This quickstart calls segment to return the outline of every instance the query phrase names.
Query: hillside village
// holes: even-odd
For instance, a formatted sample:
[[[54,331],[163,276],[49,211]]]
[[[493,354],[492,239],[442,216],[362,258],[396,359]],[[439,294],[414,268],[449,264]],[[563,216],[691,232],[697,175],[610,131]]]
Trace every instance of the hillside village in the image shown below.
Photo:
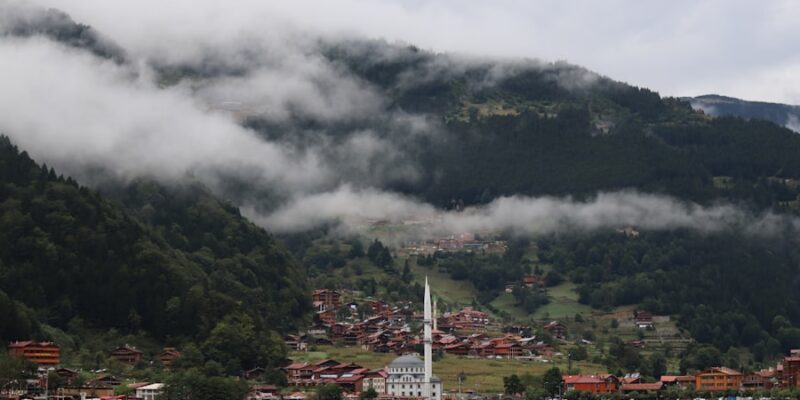
[[[361,316],[351,293],[325,288],[314,290],[311,297],[316,310],[315,325],[306,332],[285,336],[285,343],[296,359],[281,367],[286,382],[280,385],[263,383],[265,371],[262,367],[244,371],[240,378],[248,382],[250,389],[244,400],[305,400],[320,388],[334,386],[348,399],[364,399],[365,393],[383,400],[412,400],[420,396],[401,396],[386,389],[392,365],[371,368],[361,365],[358,360],[325,358],[311,361],[300,361],[301,355],[318,346],[351,347],[370,352],[391,354],[395,357],[414,359],[420,353],[423,342],[420,328],[423,318],[413,303],[388,304],[379,300],[369,300],[370,314]],[[567,398],[616,394],[634,398],[660,398],[668,393],[750,393],[800,389],[800,350],[792,350],[773,367],[747,372],[721,366],[708,368],[689,375],[662,375],[651,381],[637,372],[620,375],[605,373],[588,374],[572,373],[569,366],[554,389]],[[555,319],[537,326],[506,325],[497,323],[487,313],[467,307],[432,315],[431,346],[438,358],[516,360],[537,364],[553,364],[555,355],[562,356],[561,348],[572,348],[567,325]],[[19,400],[28,398],[126,400],[155,400],[165,385],[161,382],[135,382],[125,377],[94,370],[86,380],[87,372],[61,366],[60,346],[52,342],[17,341],[8,344],[9,355],[23,358],[38,367],[40,376],[2,388],[0,400]],[[143,352],[127,344],[109,350],[107,357],[125,365],[134,365],[144,362],[157,363],[167,371],[181,358],[181,351],[167,346],[152,360],[146,360]],[[630,316],[630,322],[635,329],[654,330],[654,315],[637,309]],[[453,399],[477,395],[472,391],[462,391],[458,388],[446,387],[442,398]],[[506,395],[519,396],[508,383],[504,377]],[[643,341],[630,341],[627,346],[644,347]],[[56,388],[47,379],[59,380]],[[330,313],[331,309],[351,311]]]

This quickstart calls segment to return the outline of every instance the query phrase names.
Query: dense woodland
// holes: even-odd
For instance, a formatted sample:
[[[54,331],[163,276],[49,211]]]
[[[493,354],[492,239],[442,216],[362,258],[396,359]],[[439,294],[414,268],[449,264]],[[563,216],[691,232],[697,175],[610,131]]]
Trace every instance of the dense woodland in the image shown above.
[[[540,257],[579,285],[580,301],[600,309],[623,305],[638,304],[654,313],[665,315],[678,315],[680,324],[699,342],[712,344],[723,352],[734,346],[750,347],[757,361],[800,347],[800,329],[792,326],[800,325],[800,267],[800,259],[795,232],[790,230],[783,236],[764,237],[732,233],[705,235],[682,231],[647,233],[635,238],[613,233],[602,235],[549,238],[540,242]]]
[[[76,326],[146,335],[164,343],[198,346],[207,360],[219,363],[229,374],[257,366],[273,367],[283,362],[285,350],[279,333],[302,324],[309,306],[303,270],[272,236],[243,219],[236,209],[217,201],[200,188],[166,189],[154,183],[140,182],[116,193],[121,203],[111,201],[42,165],[37,164],[3,137],[0,143],[0,317],[0,338],[5,341],[31,338],[52,339],[53,329],[70,331]],[[75,337],[76,344],[86,338]]]

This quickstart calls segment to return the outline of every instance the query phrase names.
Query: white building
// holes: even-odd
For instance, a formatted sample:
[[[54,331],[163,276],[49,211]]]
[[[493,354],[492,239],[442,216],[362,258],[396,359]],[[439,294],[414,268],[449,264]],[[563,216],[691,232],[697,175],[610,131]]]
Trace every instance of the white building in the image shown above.
[[[425,369],[424,362],[416,356],[410,355],[404,355],[393,360],[388,366],[387,370],[388,376],[386,382],[386,387],[387,393],[394,396],[424,398],[425,387]],[[431,380],[431,400],[441,400],[442,385],[439,378],[432,375]]]
[[[136,397],[145,400],[154,400],[162,393],[164,385],[163,383],[154,383],[144,386],[140,387],[136,389]]]
[[[423,339],[424,347],[424,362],[414,355],[407,355],[396,358],[388,366],[387,371],[386,390],[388,394],[401,397],[412,397],[430,400],[441,400],[443,386],[440,379],[432,374],[432,312],[430,290],[426,277],[424,300],[424,335]]]

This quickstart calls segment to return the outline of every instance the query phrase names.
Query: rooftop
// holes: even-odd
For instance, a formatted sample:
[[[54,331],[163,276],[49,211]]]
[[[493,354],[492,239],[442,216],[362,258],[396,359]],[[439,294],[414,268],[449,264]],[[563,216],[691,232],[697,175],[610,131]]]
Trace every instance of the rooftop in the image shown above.
[[[412,355],[405,355],[396,358],[389,364],[388,368],[424,368],[424,362],[416,356]]]

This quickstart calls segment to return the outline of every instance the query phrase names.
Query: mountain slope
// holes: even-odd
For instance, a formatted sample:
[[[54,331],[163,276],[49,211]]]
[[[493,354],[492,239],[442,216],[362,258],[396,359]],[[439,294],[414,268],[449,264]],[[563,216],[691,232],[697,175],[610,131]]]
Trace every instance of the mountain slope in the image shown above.
[[[129,200],[141,206],[133,216],[120,206],[36,163],[10,143],[8,138],[0,137],[0,290],[0,310],[4,321],[25,320],[27,306],[34,310],[38,321],[66,329],[69,321],[78,317],[97,329],[115,328],[124,332],[144,332],[159,340],[201,342],[208,357],[214,357],[219,337],[226,327],[250,327],[260,336],[251,340],[263,349],[230,363],[236,353],[219,355],[230,362],[224,365],[232,371],[257,365],[276,365],[285,353],[273,329],[288,329],[300,325],[309,306],[303,271],[281,246],[261,229],[244,220],[236,211],[207,195],[197,195],[198,189],[177,200],[161,187],[141,185],[128,188]],[[3,340],[24,339],[44,336],[33,320],[29,329],[1,330]]]

